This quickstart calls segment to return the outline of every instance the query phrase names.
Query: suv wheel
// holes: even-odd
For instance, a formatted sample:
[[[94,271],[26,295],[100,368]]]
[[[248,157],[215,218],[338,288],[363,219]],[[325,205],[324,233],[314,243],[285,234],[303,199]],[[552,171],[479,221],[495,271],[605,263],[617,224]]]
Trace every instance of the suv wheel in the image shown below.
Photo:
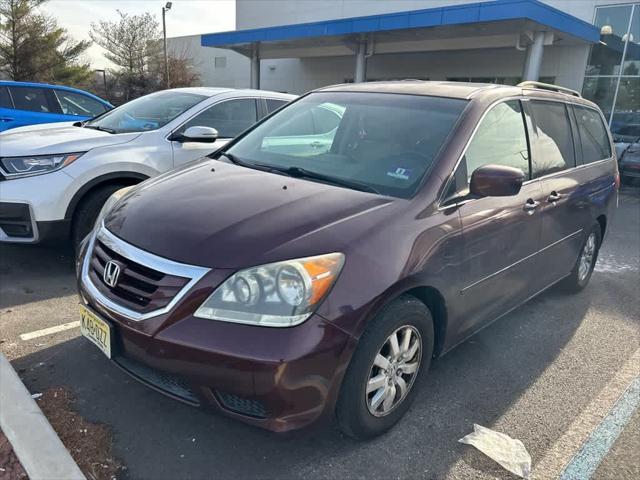
[[[340,428],[349,436],[359,439],[369,438],[385,432],[398,422],[408,409],[413,399],[420,379],[428,369],[433,352],[434,340],[433,320],[430,311],[422,302],[409,295],[404,295],[387,305],[373,320],[362,336],[344,378],[336,409],[336,414]]]
[[[126,184],[109,184],[95,189],[84,197],[74,213],[72,225],[72,239],[74,248],[77,248],[82,241],[90,232],[93,228],[96,219],[102,207],[108,198],[116,191],[127,186]]]
[[[589,281],[593,272],[597,259],[602,239],[601,236],[601,229],[599,223],[595,222],[588,234],[583,242],[578,258],[570,275],[561,282],[561,286],[568,292],[577,292],[585,288]]]

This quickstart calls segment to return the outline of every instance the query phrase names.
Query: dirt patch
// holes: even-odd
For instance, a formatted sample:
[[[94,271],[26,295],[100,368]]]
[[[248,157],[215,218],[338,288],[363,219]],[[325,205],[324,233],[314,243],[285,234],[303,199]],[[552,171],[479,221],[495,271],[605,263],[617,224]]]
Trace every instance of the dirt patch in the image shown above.
[[[74,399],[70,391],[64,388],[55,387],[49,389],[36,401],[68,450],[82,471],[89,480],[111,480],[117,477],[118,472],[124,468],[114,457],[112,453],[112,434],[107,426],[88,422],[84,419],[73,409]]]
[[[8,440],[0,429],[0,480],[24,480],[28,479],[27,475],[15,454],[13,451],[12,447]]]

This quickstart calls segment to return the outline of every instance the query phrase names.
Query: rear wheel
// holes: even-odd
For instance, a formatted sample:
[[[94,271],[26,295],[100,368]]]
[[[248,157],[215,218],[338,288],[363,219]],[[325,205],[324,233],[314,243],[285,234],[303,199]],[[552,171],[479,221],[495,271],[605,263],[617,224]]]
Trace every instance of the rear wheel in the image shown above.
[[[404,295],[390,303],[376,316],[362,336],[344,378],[336,410],[337,419],[341,429],[349,436],[360,439],[376,436],[386,431],[399,421],[408,409],[414,397],[418,383],[428,369],[433,352],[434,338],[433,320],[427,307],[415,297]]]
[[[82,199],[73,216],[72,229],[72,238],[73,244],[76,249],[81,242],[89,233],[93,228],[96,219],[102,207],[108,198],[116,191],[127,186],[126,184],[109,184],[97,188],[89,193]]]
[[[561,282],[561,286],[568,292],[577,292],[585,288],[589,281],[593,272],[599,251],[600,246],[602,241],[600,224],[595,222],[582,244],[579,256],[573,269],[570,275]]]

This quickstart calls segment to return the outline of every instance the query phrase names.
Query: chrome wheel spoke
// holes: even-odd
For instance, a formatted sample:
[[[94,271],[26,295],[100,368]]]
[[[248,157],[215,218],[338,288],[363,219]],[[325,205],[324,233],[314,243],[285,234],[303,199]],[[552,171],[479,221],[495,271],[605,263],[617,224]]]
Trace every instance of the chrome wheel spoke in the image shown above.
[[[396,394],[396,389],[395,385],[391,385],[386,391],[386,395],[384,399],[382,407],[385,412],[389,411],[391,408],[393,406]]]
[[[408,352],[412,335],[412,330],[409,328],[405,328],[403,334],[403,336],[401,348],[401,352],[404,356]]]
[[[389,388],[388,385],[385,385],[384,388],[378,390],[371,400],[370,408],[374,411],[376,411],[385,399],[388,393]]]
[[[407,392],[408,391],[408,387],[406,382],[405,381],[402,377],[403,376],[398,376],[396,379],[396,383],[400,391],[400,397],[403,398]]]
[[[367,394],[377,390],[384,387],[387,383],[387,376],[383,373],[382,373],[372,378],[368,381],[366,390]]]
[[[410,360],[414,357],[420,346],[420,342],[417,338],[408,350],[405,355],[405,359],[406,361]]]
[[[416,372],[420,363],[417,360],[416,362],[404,364],[402,366],[402,370],[403,374],[412,374]]]
[[[378,353],[374,361],[374,365],[384,370],[387,370],[390,366],[389,360],[385,357],[382,354]]]
[[[400,349],[396,332],[393,332],[389,338],[390,349],[391,353],[392,359],[396,359],[399,357],[400,353]]]

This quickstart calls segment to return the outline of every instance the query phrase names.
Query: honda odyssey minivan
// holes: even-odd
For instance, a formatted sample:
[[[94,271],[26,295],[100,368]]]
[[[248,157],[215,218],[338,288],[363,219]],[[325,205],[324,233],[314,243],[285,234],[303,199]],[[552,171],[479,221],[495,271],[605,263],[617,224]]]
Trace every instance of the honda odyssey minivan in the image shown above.
[[[81,248],[78,263],[82,332],[121,368],[146,385],[190,405],[210,408],[275,432],[296,429],[334,415],[344,432],[359,439],[384,433],[406,413],[433,358],[444,354],[469,336],[554,284],[574,293],[586,287],[616,204],[619,179],[611,139],[599,108],[573,91],[528,81],[515,87],[444,82],[401,81],[332,86],[316,90],[280,109],[209,157],[124,191],[109,200]]]

